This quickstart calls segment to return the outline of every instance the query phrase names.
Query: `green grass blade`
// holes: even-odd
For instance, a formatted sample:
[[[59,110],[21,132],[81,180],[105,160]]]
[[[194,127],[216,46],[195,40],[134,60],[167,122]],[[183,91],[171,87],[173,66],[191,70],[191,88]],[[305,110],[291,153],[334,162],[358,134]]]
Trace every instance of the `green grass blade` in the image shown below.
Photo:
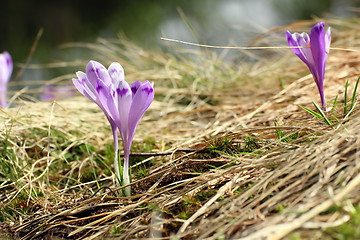
[[[349,81],[347,80],[345,85],[344,98],[344,107],[343,114],[346,115],[347,113],[347,107],[348,97],[348,93],[347,95],[348,91]]]
[[[315,117],[319,119],[322,119],[322,116],[318,113],[317,113],[314,111],[310,109],[300,105],[298,105],[298,106],[306,111]]]
[[[351,101],[350,109],[352,109],[354,107],[356,99],[358,84],[359,86],[360,77],[359,77],[356,82],[353,93]]]
[[[332,125],[332,122],[328,119],[326,115],[320,107],[314,102],[313,103],[314,105],[320,114],[321,115],[321,119],[323,119],[326,124],[331,125]]]
[[[276,134],[277,138],[277,139],[281,140],[281,139],[284,135],[284,133],[279,129],[275,129]],[[277,127],[279,126],[276,120],[274,122],[274,126]]]
[[[318,105],[314,102],[313,101],[314,106],[315,106],[319,113],[316,112],[310,109],[300,105],[297,105],[315,117],[319,119],[324,121],[326,124],[331,125],[332,125],[332,123],[327,117],[325,114]]]
[[[333,111],[338,104],[337,99],[338,101],[338,95],[336,95],[334,100],[333,103],[331,111]]]

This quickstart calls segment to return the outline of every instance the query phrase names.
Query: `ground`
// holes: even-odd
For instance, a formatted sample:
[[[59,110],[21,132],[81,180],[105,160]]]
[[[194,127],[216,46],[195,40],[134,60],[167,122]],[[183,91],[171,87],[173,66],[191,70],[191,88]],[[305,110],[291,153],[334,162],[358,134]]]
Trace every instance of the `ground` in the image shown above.
[[[156,98],[137,128],[132,149],[132,197],[122,197],[120,188],[115,186],[113,171],[113,148],[110,127],[104,115],[96,105],[81,95],[60,100],[43,102],[34,100],[22,92],[15,97],[8,108],[1,111],[1,206],[1,228],[18,239],[246,239],[359,239],[360,185],[359,139],[360,125],[356,84],[359,76],[360,56],[356,50],[359,44],[359,19],[327,19],[326,24],[332,27],[332,42],[325,79],[325,90],[329,112],[323,117],[312,114],[303,107],[317,112],[312,102],[319,103],[317,88],[306,66],[288,49],[283,47],[265,50],[225,50],[221,52],[205,48],[187,50],[189,46],[165,42],[168,52],[147,51],[123,40],[100,40],[95,44],[77,44],[91,52],[95,59],[107,66],[114,60],[123,64],[128,82],[149,80],[154,82]],[[252,42],[252,46],[286,46],[284,31],[309,31],[315,20],[274,29]],[[75,61],[80,70],[84,70],[87,60]]]

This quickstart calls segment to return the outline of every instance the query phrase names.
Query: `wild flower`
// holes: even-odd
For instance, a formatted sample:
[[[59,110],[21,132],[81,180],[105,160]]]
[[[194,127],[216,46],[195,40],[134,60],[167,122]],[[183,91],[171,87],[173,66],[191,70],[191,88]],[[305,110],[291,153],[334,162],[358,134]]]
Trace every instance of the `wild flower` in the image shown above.
[[[308,67],[313,76],[315,82],[317,86],[319,93],[323,110],[326,111],[326,101],[324,91],[324,82],[325,68],[330,48],[331,36],[330,28],[329,27],[325,34],[324,29],[324,22],[320,22],[313,27],[310,32],[310,38],[307,33],[295,33],[291,34],[288,30],[286,33],[287,40],[290,47],[297,47],[291,49]]]
[[[8,52],[4,51],[6,52],[1,53],[0,56],[0,107],[3,108],[7,106],[7,101],[6,97],[7,91],[7,85],[12,73],[13,69],[13,64],[11,56]]]
[[[63,99],[74,96],[76,91],[77,90],[73,89],[73,86],[69,84],[63,85],[58,85],[48,84],[44,86],[43,89],[42,93],[40,95],[40,100],[43,101],[49,101]]]
[[[118,183],[126,185],[130,184],[129,165],[130,150],[136,128],[140,120],[152,102],[154,97],[154,93],[153,84],[148,81],[141,82],[137,81],[129,85],[124,78],[124,71],[121,65],[115,62],[107,69],[101,64],[95,61],[90,61],[86,67],[86,73],[80,71],[76,73],[78,79],[74,78],[73,82],[76,88],[85,96],[97,104],[105,114],[111,126],[113,134],[115,154],[114,164],[115,172]],[[123,142],[124,150],[124,164],[122,174],[118,158],[118,131],[119,131]],[[125,195],[128,196],[131,194],[131,187],[125,187]]]

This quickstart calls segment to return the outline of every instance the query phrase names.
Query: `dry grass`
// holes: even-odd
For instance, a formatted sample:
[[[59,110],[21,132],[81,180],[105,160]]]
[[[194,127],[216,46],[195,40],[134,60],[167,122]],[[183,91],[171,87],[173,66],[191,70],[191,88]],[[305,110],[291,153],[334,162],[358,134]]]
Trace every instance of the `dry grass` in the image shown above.
[[[128,82],[147,79],[155,82],[156,98],[140,124],[135,136],[133,152],[173,152],[169,155],[153,156],[134,160],[133,173],[133,196],[129,198],[119,197],[113,183],[111,133],[105,118],[95,104],[80,96],[52,102],[27,101],[26,92],[15,98],[12,107],[1,112],[1,195],[2,227],[22,239],[64,238],[73,239],[275,239],[298,237],[302,239],[327,238],[326,229],[349,222],[353,206],[359,204],[360,169],[359,148],[360,121],[358,107],[345,120],[339,104],[328,116],[336,123],[330,127],[301,109],[298,104],[311,108],[311,101],[318,101],[317,90],[304,64],[288,49],[261,51],[241,51],[233,64],[226,63],[214,53],[205,49],[200,52],[177,49],[175,54],[147,52],[125,41],[100,40],[95,44],[78,44],[93,51],[93,57],[107,65],[113,61],[120,61],[126,70]],[[344,82],[349,79],[351,89],[359,75],[360,59],[358,52],[334,51],[330,53],[327,68],[325,89],[329,101],[343,102]],[[346,20],[331,19],[325,22],[332,26],[333,42],[331,46],[356,49],[360,43],[360,19]],[[284,29],[306,31],[314,22],[302,22],[277,29],[254,41],[254,45],[284,45]],[[81,71],[87,61],[74,61],[71,65],[78,65]],[[183,152],[184,148],[197,149],[198,151]],[[169,44],[172,51],[180,46]],[[249,63],[244,60],[250,57],[254,60]],[[338,122],[331,117],[336,115]]]

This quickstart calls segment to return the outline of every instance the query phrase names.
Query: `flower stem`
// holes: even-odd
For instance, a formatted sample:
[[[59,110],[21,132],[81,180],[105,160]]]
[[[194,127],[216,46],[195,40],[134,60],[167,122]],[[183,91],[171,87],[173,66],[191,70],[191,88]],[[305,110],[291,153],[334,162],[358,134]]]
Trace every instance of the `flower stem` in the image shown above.
[[[325,113],[327,112],[326,105],[327,105],[324,92],[323,91],[319,91],[320,96],[321,100],[322,109],[324,112]]]
[[[129,151],[126,151],[125,149],[124,159],[123,176],[123,185],[129,185],[131,181],[130,182],[129,165]],[[125,196],[130,196],[131,194],[131,186],[127,186],[125,189]]]
[[[7,92],[5,88],[1,88],[0,91],[0,108],[5,108],[7,106],[6,93]]]
[[[116,125],[111,124],[112,128],[114,143],[114,163],[115,175],[116,181],[118,186],[121,186],[121,177],[119,167],[118,151],[119,147],[118,142],[118,136],[117,129]]]

